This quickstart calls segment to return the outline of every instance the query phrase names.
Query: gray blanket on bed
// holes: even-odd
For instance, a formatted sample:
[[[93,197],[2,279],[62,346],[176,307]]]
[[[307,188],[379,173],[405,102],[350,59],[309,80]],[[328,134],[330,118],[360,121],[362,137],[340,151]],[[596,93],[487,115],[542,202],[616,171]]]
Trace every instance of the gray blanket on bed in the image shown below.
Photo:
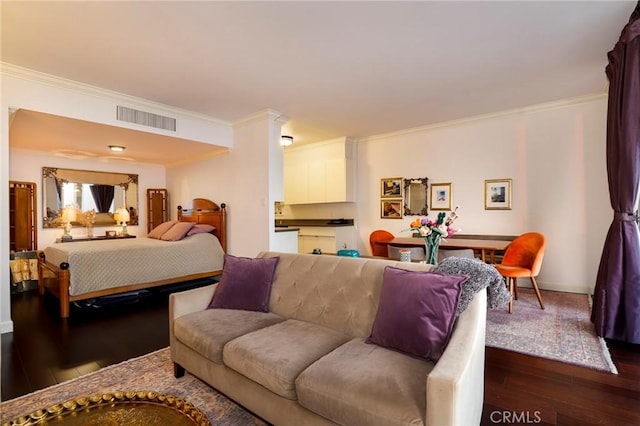
[[[505,280],[493,266],[485,263],[478,259],[454,257],[448,257],[437,265],[434,271],[446,274],[462,274],[471,277],[463,285],[458,305],[457,312],[458,315],[465,310],[470,303],[477,292],[486,288],[488,289],[488,309],[495,309],[505,307],[509,303],[511,296],[505,285]]]

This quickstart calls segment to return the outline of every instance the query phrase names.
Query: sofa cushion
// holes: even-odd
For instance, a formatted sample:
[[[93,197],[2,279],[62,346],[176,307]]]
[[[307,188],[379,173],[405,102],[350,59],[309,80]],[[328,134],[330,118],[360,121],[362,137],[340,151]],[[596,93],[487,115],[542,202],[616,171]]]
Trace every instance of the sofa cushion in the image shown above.
[[[222,274],[219,285],[213,297],[209,307],[214,308],[236,309],[265,312],[269,312],[269,301],[274,273],[279,257],[274,257],[266,259],[238,257],[225,254]]]
[[[401,267],[405,269],[428,271],[434,269],[433,265],[414,263],[405,263],[376,259],[287,253],[263,252],[257,256],[264,258],[276,256],[280,258],[275,272],[269,310],[284,317],[321,324],[352,337],[366,338],[370,335],[378,304],[382,283],[383,272],[386,265]]]
[[[387,266],[383,274],[383,282],[379,304],[371,335],[365,342],[436,361],[440,358],[448,341],[453,328],[462,283],[469,278],[464,275],[448,275],[429,272],[415,272]]]
[[[233,339],[246,333],[266,327],[284,320],[285,319],[275,314],[241,310],[211,309],[185,315],[176,319],[174,323],[174,334],[176,338],[206,358],[218,364],[223,364],[223,348],[226,343]]]
[[[225,365],[279,395],[292,400],[296,400],[295,380],[302,371],[315,361],[342,344],[348,341],[349,337],[327,328],[311,323],[295,320],[287,320],[270,327],[246,334],[228,343],[223,349],[223,360]]]
[[[296,388],[299,404],[310,410],[339,424],[348,425],[396,425],[423,424],[426,407],[426,379],[434,364],[427,360],[409,356],[374,345],[365,344],[362,338],[356,338],[339,347],[311,365],[300,374],[296,381]]]

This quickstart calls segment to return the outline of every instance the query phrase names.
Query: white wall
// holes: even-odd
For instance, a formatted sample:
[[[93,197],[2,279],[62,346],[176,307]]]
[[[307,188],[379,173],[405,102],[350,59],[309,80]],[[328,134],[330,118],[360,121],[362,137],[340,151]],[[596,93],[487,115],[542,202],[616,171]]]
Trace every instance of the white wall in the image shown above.
[[[179,119],[181,125],[178,132],[172,136],[228,147],[232,146],[232,130],[229,124],[204,117],[188,114],[187,112],[148,101],[35,72],[0,62],[0,182],[0,197],[1,205],[8,205],[9,195],[8,187],[9,175],[9,111],[20,108],[120,127],[133,128],[140,131],[139,126],[117,121],[115,113],[117,105],[122,105],[164,115],[168,114]],[[8,209],[0,209],[0,276],[9,277],[9,214]],[[9,332],[13,329],[10,311],[10,287],[0,285],[0,333]],[[148,132],[165,134],[167,132],[149,128]]]
[[[480,118],[362,139],[358,143],[358,200],[355,217],[359,231],[359,251],[368,253],[368,233],[381,227],[400,235],[412,218],[398,220],[380,219],[379,194],[380,177],[428,177],[431,182],[453,182],[453,204],[460,204],[462,217],[457,224],[465,233],[514,235],[531,230],[543,232],[548,238],[548,248],[539,282],[543,288],[585,292],[592,291],[605,234],[611,221],[612,211],[609,204],[605,164],[606,96],[538,107]],[[193,197],[202,197],[229,204],[229,253],[250,257],[269,247],[273,224],[273,202],[282,199],[278,166],[282,153],[278,143],[280,117],[271,111],[236,123],[232,128],[216,122],[195,121],[194,135],[180,135],[194,140],[211,141],[233,148],[228,154],[167,170],[166,181],[173,210],[179,203],[188,207]],[[76,84],[71,88],[43,76],[25,76],[3,65],[0,84],[0,200],[7,206],[10,163],[8,117],[9,108],[22,108],[123,127],[121,123],[114,123],[113,112],[120,95],[107,92],[94,94],[88,86]],[[483,207],[484,179],[513,178],[513,209],[509,211],[485,211]],[[8,210],[0,208],[0,275],[9,276]],[[0,287],[0,332],[11,331],[9,286]],[[348,207],[324,212],[331,216],[342,216],[350,211]],[[127,105],[135,107],[146,102],[127,97]],[[40,181],[17,173],[11,179]],[[154,171],[149,171],[150,181],[161,178]],[[11,170],[21,168],[12,158]]]
[[[52,155],[40,152],[14,149],[10,149],[9,180],[35,182],[37,186],[37,201],[38,249],[44,249],[62,235],[62,229],[42,228],[43,209],[42,178],[42,167],[52,167],[109,172],[133,174],[138,174],[138,202],[139,226],[127,226],[130,234],[140,236],[146,235],[147,214],[146,207],[146,188],[161,188],[166,187],[165,168],[159,165],[145,164],[130,164],[126,162],[114,161],[106,163],[104,161],[89,159],[79,160]],[[86,236],[86,228],[72,228],[72,235],[79,237]],[[120,230],[120,227],[99,227],[94,230],[97,234],[109,229]]]
[[[268,111],[253,116],[234,124],[233,149],[226,154],[167,169],[167,180],[172,208],[180,204],[187,208],[191,207],[191,199],[196,198],[207,198],[219,204],[227,203],[227,221],[228,243],[227,252],[237,256],[254,257],[261,251],[269,249],[271,236],[274,232],[274,202],[282,198],[282,149],[279,145],[280,128],[278,112]]]
[[[612,210],[609,203],[605,159],[606,115],[606,97],[600,96],[547,105],[480,118],[363,139],[358,142],[358,193],[359,251],[369,253],[368,235],[373,229],[386,229],[399,236],[410,235],[404,231],[415,217],[411,216],[400,219],[380,219],[380,179],[387,177],[428,177],[431,183],[452,182],[452,205],[460,205],[460,218],[455,224],[466,234],[516,235],[529,231],[539,231],[547,237],[547,250],[538,282],[542,288],[574,292],[592,292],[605,236],[612,219]],[[513,210],[484,210],[484,179],[513,178]]]

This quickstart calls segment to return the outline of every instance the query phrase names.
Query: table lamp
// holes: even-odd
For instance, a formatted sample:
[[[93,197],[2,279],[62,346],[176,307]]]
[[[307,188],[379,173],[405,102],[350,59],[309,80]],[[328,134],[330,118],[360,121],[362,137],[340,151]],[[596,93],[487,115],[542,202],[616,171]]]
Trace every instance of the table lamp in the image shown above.
[[[118,209],[117,208],[115,215],[116,221],[120,224],[122,225],[122,229],[121,234],[123,236],[127,236],[128,234],[126,222],[130,221],[130,216],[129,212],[126,208],[122,207]]]
[[[66,241],[70,240],[73,238],[70,232],[72,228],[71,222],[76,220],[76,208],[69,206],[62,208],[61,221],[65,224],[64,229],[64,233],[61,240]]]

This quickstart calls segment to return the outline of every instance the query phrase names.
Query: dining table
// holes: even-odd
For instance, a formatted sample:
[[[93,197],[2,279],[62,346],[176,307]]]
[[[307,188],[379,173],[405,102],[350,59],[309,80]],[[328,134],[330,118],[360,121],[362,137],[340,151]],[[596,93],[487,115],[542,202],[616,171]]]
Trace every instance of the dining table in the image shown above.
[[[495,263],[495,253],[498,251],[504,251],[511,241],[506,240],[490,239],[468,238],[449,238],[440,241],[439,248],[444,249],[472,249],[479,252],[483,262],[487,262],[487,258],[490,263]],[[390,245],[400,247],[425,247],[425,242],[423,237],[395,237],[394,239],[386,241],[376,241],[375,244],[386,245]]]

